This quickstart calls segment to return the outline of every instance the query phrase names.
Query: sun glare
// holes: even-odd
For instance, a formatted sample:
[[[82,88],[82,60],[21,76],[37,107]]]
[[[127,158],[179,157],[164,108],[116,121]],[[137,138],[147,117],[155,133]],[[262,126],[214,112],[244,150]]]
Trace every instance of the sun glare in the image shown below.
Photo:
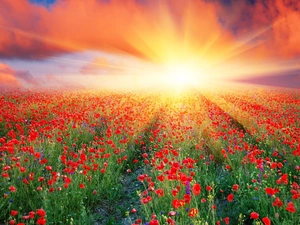
[[[194,64],[188,63],[170,63],[162,66],[158,66],[156,67],[151,65],[146,68],[143,72],[143,76],[140,76],[139,71],[136,74],[132,79],[127,79],[128,81],[121,82],[122,84],[130,82],[131,85],[134,79],[134,88],[139,87],[154,89],[159,90],[184,91],[190,89],[194,89],[203,88],[207,89],[216,84],[212,81],[209,71]]]
[[[205,74],[201,74],[201,70],[189,65],[181,64],[177,65],[172,65],[167,67],[166,75],[166,79],[167,79],[169,84],[170,84],[176,88],[188,88],[197,84],[202,81],[203,81],[203,77],[201,77]]]

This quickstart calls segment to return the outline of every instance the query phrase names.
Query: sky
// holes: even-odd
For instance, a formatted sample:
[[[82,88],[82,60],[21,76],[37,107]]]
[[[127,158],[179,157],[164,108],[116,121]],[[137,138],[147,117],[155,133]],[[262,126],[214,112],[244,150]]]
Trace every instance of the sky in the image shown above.
[[[300,88],[300,0],[245,0],[241,1],[229,0],[91,0],[87,1],[75,0],[1,0],[0,5],[0,89],[19,88],[69,87],[74,88],[125,88],[163,86],[183,84],[212,85],[218,81],[228,80],[296,88]]]

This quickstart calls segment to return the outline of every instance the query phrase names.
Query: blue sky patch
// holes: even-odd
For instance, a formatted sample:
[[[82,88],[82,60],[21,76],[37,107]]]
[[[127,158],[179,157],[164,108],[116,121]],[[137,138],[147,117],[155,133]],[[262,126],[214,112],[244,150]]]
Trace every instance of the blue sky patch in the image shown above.
[[[46,7],[48,7],[56,2],[56,0],[29,0],[30,3],[42,5]]]

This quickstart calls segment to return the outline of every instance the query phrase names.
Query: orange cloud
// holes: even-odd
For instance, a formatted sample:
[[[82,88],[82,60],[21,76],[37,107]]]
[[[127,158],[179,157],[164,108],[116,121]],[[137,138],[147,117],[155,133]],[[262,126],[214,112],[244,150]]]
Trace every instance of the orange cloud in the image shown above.
[[[21,83],[19,81],[15,76],[12,69],[8,66],[4,64],[0,63],[0,89],[13,89],[22,87]]]
[[[82,66],[81,70],[80,68],[80,73],[83,74],[97,75],[108,74],[114,74],[124,72],[124,68],[122,64],[121,63],[117,63],[110,61],[107,59],[103,57],[98,57],[93,60],[93,61]]]
[[[0,63],[0,87],[11,88],[30,87],[36,86],[40,86],[40,82],[35,78],[31,75],[29,71],[19,70],[15,70],[10,67],[6,64]]]
[[[237,41],[244,43],[240,48],[242,54],[238,54],[238,57],[245,56],[249,58],[255,57],[260,60],[266,58],[273,58],[286,59],[300,56],[300,28],[299,24],[300,18],[300,1],[296,0],[256,0],[254,4],[250,4],[245,1],[233,2],[230,6],[224,7],[218,7],[218,12],[225,25],[226,29],[232,30],[236,37]]]
[[[122,1],[112,0],[108,3],[94,0],[86,1],[76,0],[68,1],[58,0],[49,11],[44,7],[32,4],[27,1],[18,1],[2,0],[0,14],[0,57],[17,57],[21,58],[36,57],[40,58],[66,52],[76,52],[90,49],[129,54],[160,63],[169,60],[176,60],[174,57],[187,58],[196,53],[202,57],[212,57],[211,48],[213,52],[218,49],[217,53],[228,48],[228,42],[232,39],[231,34],[223,30],[219,22],[214,5],[203,1],[173,1],[169,0],[159,1],[146,1],[142,3],[132,0],[126,0]]]

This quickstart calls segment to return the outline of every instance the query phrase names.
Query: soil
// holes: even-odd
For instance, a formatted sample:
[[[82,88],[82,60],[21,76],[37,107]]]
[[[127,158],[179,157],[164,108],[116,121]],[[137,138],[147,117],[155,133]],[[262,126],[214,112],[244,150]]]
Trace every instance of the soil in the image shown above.
[[[95,215],[99,220],[94,223],[94,225],[131,225],[140,215],[139,213],[141,204],[137,192],[143,189],[143,185],[137,180],[137,176],[144,173],[143,168],[139,168],[129,173],[124,173],[120,179],[121,184],[122,182],[122,187],[120,195],[121,197],[114,202],[110,202],[109,200],[104,200],[102,204],[97,207],[95,211]],[[134,207],[137,211],[136,213],[131,213],[131,211]]]

